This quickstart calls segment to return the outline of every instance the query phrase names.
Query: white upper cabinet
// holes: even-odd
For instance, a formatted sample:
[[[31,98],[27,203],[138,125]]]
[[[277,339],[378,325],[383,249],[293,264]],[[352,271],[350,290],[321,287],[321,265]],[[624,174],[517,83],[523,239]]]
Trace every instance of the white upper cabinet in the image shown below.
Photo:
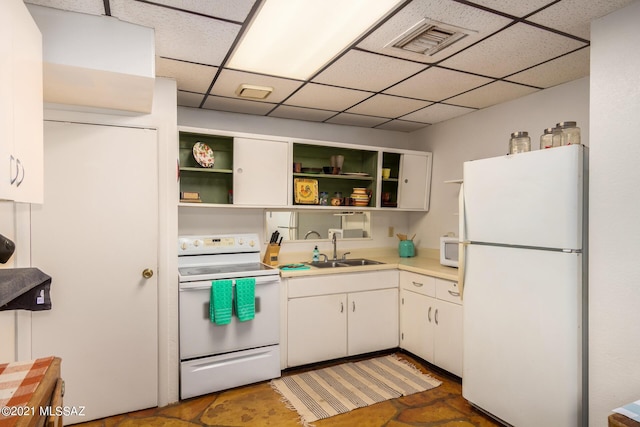
[[[288,149],[288,142],[247,138],[234,138],[233,147],[233,181],[234,195],[233,204],[238,205],[269,206],[287,206],[288,170],[289,172]]]
[[[382,155],[381,172],[381,180],[380,207],[403,210],[429,211],[429,201],[432,159],[432,154],[428,152],[384,151]]]
[[[429,198],[432,160],[431,153],[419,154],[414,154],[404,153],[401,158],[399,181],[399,187],[398,206],[400,209],[429,211]]]
[[[0,94],[0,162],[2,174],[0,178],[0,199],[31,203],[43,203],[43,119],[42,76],[42,36],[22,0],[6,0],[0,3]]]

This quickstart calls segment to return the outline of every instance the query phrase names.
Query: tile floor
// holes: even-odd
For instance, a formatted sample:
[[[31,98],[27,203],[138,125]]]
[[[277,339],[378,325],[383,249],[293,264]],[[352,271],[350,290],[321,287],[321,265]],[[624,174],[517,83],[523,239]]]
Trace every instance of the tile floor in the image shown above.
[[[242,426],[255,427],[267,426],[282,427],[300,427],[299,419],[296,413],[288,409],[280,400],[279,394],[272,390],[268,382],[263,382],[187,400],[182,402],[161,408],[153,408],[94,421],[77,425],[83,427],[135,427],[142,426],[187,427],[203,426],[228,427]],[[461,385],[458,379],[435,369],[422,361],[402,352],[397,352],[399,356],[411,361],[423,371],[443,381],[442,385],[433,389],[407,396],[387,401],[315,422],[316,427],[397,427],[407,426],[472,427],[488,427],[501,425],[471,407],[461,395]],[[284,372],[284,375],[301,372],[304,368]],[[327,366],[329,364],[320,364],[312,368]]]

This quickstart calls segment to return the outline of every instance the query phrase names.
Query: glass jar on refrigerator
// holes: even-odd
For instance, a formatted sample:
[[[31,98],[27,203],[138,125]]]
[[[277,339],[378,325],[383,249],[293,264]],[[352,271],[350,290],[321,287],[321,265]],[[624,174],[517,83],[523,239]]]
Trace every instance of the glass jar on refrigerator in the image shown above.
[[[528,132],[524,131],[519,131],[511,134],[511,138],[509,144],[509,154],[513,154],[526,152],[530,151],[531,145],[530,137],[528,136]]]
[[[562,134],[561,145],[578,145],[581,143],[580,138],[580,129],[575,121],[565,121],[557,124],[557,127],[561,128]]]
[[[560,128],[556,127],[554,128],[549,128],[545,129],[543,134],[540,139],[540,149],[544,149],[548,148],[557,147],[561,145],[561,141],[562,133]]]

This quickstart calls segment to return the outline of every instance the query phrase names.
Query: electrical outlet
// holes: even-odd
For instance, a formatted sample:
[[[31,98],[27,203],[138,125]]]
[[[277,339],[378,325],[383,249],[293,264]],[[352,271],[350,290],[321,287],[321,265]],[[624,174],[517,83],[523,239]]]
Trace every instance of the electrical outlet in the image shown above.
[[[389,226],[388,229],[388,237],[393,237],[394,235],[394,228],[393,226]]]

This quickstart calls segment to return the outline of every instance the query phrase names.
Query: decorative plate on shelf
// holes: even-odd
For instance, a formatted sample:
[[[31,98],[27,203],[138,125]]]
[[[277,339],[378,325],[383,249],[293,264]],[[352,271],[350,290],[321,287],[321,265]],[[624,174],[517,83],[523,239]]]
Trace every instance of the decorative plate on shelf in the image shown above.
[[[193,155],[198,164],[199,164],[203,167],[209,168],[213,167],[215,158],[214,160],[213,150],[206,144],[202,142],[196,142],[193,147]]]
[[[294,183],[295,203],[302,204],[318,204],[318,181],[314,179],[309,179],[295,178]]]
[[[368,173],[360,172],[342,172],[342,175],[351,176],[355,176],[368,177],[369,175]]]

